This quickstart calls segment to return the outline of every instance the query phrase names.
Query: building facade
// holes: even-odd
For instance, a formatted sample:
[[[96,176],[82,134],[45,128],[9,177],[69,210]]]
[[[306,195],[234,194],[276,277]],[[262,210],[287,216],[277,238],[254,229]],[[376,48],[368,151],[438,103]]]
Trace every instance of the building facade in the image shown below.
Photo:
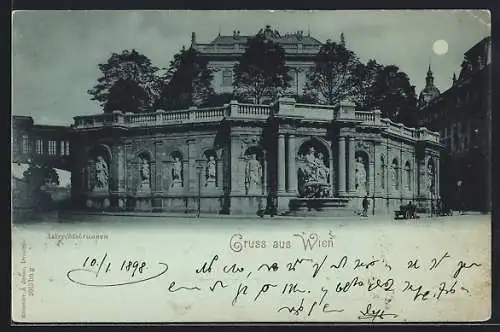
[[[457,209],[474,210],[487,212],[491,211],[491,73],[491,37],[487,37],[475,45],[464,54],[464,60],[458,79],[453,74],[453,83],[449,89],[429,100],[418,112],[420,126],[426,127],[434,131],[439,131],[445,149],[442,156],[442,168],[448,170],[441,178],[441,184],[443,199],[447,200],[451,206]]]
[[[119,112],[75,117],[73,147],[80,153],[72,155],[72,196],[74,205],[84,209],[111,210],[193,212],[233,214],[254,214],[272,205],[282,212],[295,213],[326,208],[330,216],[337,212],[359,210],[364,196],[371,199],[370,211],[376,213],[389,213],[410,201],[416,202],[424,209],[430,208],[439,197],[440,151],[439,134],[425,129],[409,128],[381,117],[379,112],[357,112],[352,104],[342,103],[340,107],[300,104],[287,97],[269,105],[242,104],[235,101],[219,107],[167,112],[160,110],[150,113],[135,114]]]
[[[209,68],[213,70],[213,80],[212,85],[216,93],[233,93],[233,66],[237,64],[240,57],[245,51],[247,40],[252,36],[242,36],[239,31],[234,31],[232,36],[223,36],[219,34],[211,43],[198,43],[195,33],[193,32],[191,43],[192,47],[199,52],[207,59]],[[289,75],[292,77],[291,86],[287,92],[289,95],[301,95],[305,85],[307,72],[314,64],[313,60],[315,56],[319,51],[322,43],[308,34],[306,36],[303,31],[281,35],[276,30],[272,30],[270,26],[266,26],[261,32],[269,39],[281,45],[285,52],[285,65],[291,68]]]
[[[48,164],[56,168],[70,170],[71,168],[69,154],[70,156],[70,143],[73,131],[69,126],[45,125],[35,124],[32,117],[25,116],[14,116],[12,122],[12,162],[17,163],[23,163],[36,162]]]

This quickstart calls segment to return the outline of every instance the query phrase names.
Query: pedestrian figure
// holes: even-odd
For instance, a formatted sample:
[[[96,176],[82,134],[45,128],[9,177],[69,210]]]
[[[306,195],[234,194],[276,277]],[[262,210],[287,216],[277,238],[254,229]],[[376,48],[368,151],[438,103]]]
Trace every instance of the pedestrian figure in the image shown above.
[[[413,205],[412,201],[410,201],[407,208],[408,210],[408,215],[409,219],[415,219],[416,217],[416,205]]]
[[[368,207],[369,205],[368,194],[366,194],[362,202],[363,212],[362,216],[367,217]]]

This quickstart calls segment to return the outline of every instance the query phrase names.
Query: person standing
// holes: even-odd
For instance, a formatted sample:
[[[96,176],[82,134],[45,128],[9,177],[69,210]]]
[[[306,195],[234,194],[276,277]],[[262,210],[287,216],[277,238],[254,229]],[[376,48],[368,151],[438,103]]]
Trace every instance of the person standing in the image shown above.
[[[362,202],[363,212],[362,216],[366,217],[368,216],[367,214],[369,205],[368,194],[365,194],[365,197],[364,197]]]

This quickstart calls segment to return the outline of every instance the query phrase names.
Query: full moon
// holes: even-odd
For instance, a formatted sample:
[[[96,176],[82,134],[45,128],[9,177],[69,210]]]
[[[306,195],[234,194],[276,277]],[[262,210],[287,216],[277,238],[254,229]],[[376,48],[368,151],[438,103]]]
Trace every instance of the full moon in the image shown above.
[[[448,52],[448,43],[444,40],[438,40],[434,42],[433,47],[433,51],[438,55],[442,55]]]

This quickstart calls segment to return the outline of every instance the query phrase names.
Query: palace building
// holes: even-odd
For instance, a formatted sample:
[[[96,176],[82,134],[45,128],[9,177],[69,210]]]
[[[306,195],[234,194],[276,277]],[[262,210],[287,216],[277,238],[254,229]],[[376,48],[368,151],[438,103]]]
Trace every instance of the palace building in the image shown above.
[[[75,207],[94,210],[164,211],[236,214],[255,214],[272,204],[281,212],[295,214],[326,213],[331,216],[351,214],[361,208],[361,201],[365,196],[371,200],[370,213],[391,213],[401,205],[411,201],[428,211],[439,197],[440,157],[440,135],[424,128],[409,128],[381,117],[380,111],[370,112],[356,111],[354,105],[342,102],[339,107],[318,105],[300,104],[290,98],[281,98],[270,105],[243,104],[233,101],[220,107],[204,108],[192,108],[180,111],[159,111],[139,114],[118,112],[75,117],[72,150],[79,153],[72,153],[72,198]]]
[[[427,76],[427,84],[420,97],[421,103],[418,111],[419,125],[440,132],[441,141],[445,148],[442,155],[442,169],[448,170],[441,178],[441,192],[443,199],[456,209],[482,211],[487,212],[491,210],[491,108],[491,37],[486,37],[471,48],[465,52],[461,70],[457,80],[454,73],[451,87],[442,93],[433,87],[432,74],[430,67]]]
[[[212,85],[216,93],[233,93],[233,67],[238,61],[240,56],[245,52],[246,42],[252,36],[242,36],[236,29],[231,36],[224,36],[219,34],[211,43],[198,43],[195,32],[192,35],[191,46],[205,57],[208,61],[209,68],[214,69]],[[281,35],[276,30],[272,30],[270,26],[260,31],[269,39],[281,45],[285,52],[285,64],[291,68],[290,74],[292,78],[290,90],[288,92],[292,95],[301,95],[306,81],[306,73],[314,64],[313,60],[315,56],[319,51],[322,43],[308,34],[305,36],[303,31]]]

